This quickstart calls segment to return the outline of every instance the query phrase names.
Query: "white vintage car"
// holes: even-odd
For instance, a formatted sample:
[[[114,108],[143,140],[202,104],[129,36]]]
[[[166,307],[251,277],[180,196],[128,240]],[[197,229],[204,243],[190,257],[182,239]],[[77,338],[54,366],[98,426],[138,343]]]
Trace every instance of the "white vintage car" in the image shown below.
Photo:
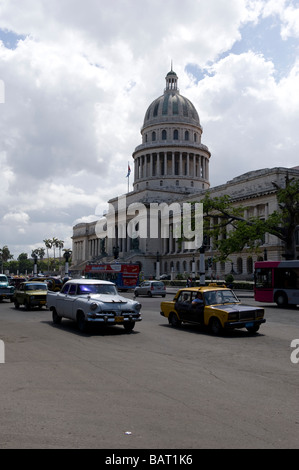
[[[106,325],[123,325],[127,331],[132,331],[137,321],[141,321],[141,317],[140,313],[141,307],[141,303],[123,297],[118,294],[116,286],[112,282],[90,279],[74,279],[66,282],[60,292],[48,292],[47,297],[47,306],[52,312],[52,316],[54,324],[59,324],[63,317],[76,321],[78,326],[81,331],[85,331],[89,324],[96,323]]]

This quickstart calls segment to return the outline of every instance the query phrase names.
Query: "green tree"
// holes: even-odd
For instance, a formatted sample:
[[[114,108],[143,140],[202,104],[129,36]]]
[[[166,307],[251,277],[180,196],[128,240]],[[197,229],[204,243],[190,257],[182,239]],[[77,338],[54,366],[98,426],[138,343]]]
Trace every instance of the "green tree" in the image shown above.
[[[247,220],[244,216],[245,206],[235,206],[230,196],[226,195],[219,197],[211,198],[208,192],[201,202],[203,203],[204,233],[207,237],[213,239],[213,247],[219,252],[218,259],[223,260],[227,259],[230,254],[236,252],[240,252],[246,247],[251,251],[257,251],[259,247],[263,242],[264,236],[267,233],[274,235],[283,241],[285,250],[283,255],[287,259],[295,259],[296,255],[295,234],[299,224],[299,180],[291,179],[287,176],[283,187],[273,183],[277,191],[276,195],[279,209],[268,216],[266,220],[261,219],[258,217],[252,217]]]
[[[13,259],[13,255],[10,252],[10,251],[6,244],[1,250],[0,248],[0,272],[3,272],[4,264],[5,263],[7,263],[9,259]]]
[[[27,253],[21,253],[18,257],[19,268],[19,272],[20,274],[24,274],[27,272],[31,272],[33,268],[31,259],[28,259],[28,257]]]

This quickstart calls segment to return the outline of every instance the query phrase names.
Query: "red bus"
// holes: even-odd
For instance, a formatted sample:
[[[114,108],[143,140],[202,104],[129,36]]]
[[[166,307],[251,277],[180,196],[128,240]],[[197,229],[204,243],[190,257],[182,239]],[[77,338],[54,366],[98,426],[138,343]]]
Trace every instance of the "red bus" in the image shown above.
[[[299,260],[293,260],[291,261],[263,261],[255,263],[254,290],[255,300],[263,302],[275,302],[279,306],[295,305],[299,304]]]
[[[139,264],[121,263],[105,263],[101,264],[87,264],[84,273],[86,278],[106,280],[115,283],[119,290],[123,290],[132,289],[136,287],[139,283],[139,276],[140,268]]]

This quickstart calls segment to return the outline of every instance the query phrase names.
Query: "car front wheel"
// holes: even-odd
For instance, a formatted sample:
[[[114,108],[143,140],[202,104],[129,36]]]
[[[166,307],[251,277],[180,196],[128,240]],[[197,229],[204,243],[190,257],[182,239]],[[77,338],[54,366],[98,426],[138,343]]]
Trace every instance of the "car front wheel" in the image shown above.
[[[260,325],[255,325],[251,327],[246,328],[248,329],[247,330],[250,334],[254,334],[257,333],[258,329],[259,331]]]
[[[131,332],[134,328],[135,326],[135,322],[131,321],[133,322],[124,323],[123,325],[125,329],[127,332]]]
[[[222,330],[222,326],[219,319],[215,317],[211,318],[209,325],[210,326],[210,330],[213,335],[218,335],[220,334]]]
[[[83,313],[81,312],[79,312],[77,316],[77,325],[79,329],[81,332],[85,332],[87,329],[87,322]]]

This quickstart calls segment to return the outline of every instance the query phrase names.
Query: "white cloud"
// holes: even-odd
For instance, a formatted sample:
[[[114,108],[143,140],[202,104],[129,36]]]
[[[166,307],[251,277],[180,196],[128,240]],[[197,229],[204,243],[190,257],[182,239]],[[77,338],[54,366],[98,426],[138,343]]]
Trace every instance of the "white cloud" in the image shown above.
[[[296,88],[298,81],[298,64],[294,61],[277,81],[276,63],[260,50],[249,49],[233,54],[230,49],[236,44],[242,44],[242,28],[249,23],[253,30],[265,17],[280,27],[282,41],[298,38],[298,9],[295,3],[285,0],[272,1],[254,0],[217,0],[203,1],[155,0],[85,0],[84,5],[78,0],[21,0],[0,0],[0,29],[24,36],[13,50],[0,44],[1,78],[5,86],[5,103],[0,104],[0,161],[4,192],[0,205],[0,246],[7,244],[17,257],[20,251],[29,251],[42,245],[43,239],[57,236],[71,244],[72,226],[76,221],[93,220],[97,206],[102,211],[106,209],[108,200],[127,192],[126,172],[128,160],[133,171],[132,152],[141,142],[140,130],[147,107],[156,98],[163,93],[165,76],[169,70],[171,59],[178,75],[180,91],[193,102],[199,113],[204,131],[203,141],[211,150],[210,174],[212,185],[220,184],[237,175],[258,167],[288,165],[295,166],[298,152],[297,134],[299,106]],[[200,81],[185,70],[190,63],[207,75]]]

